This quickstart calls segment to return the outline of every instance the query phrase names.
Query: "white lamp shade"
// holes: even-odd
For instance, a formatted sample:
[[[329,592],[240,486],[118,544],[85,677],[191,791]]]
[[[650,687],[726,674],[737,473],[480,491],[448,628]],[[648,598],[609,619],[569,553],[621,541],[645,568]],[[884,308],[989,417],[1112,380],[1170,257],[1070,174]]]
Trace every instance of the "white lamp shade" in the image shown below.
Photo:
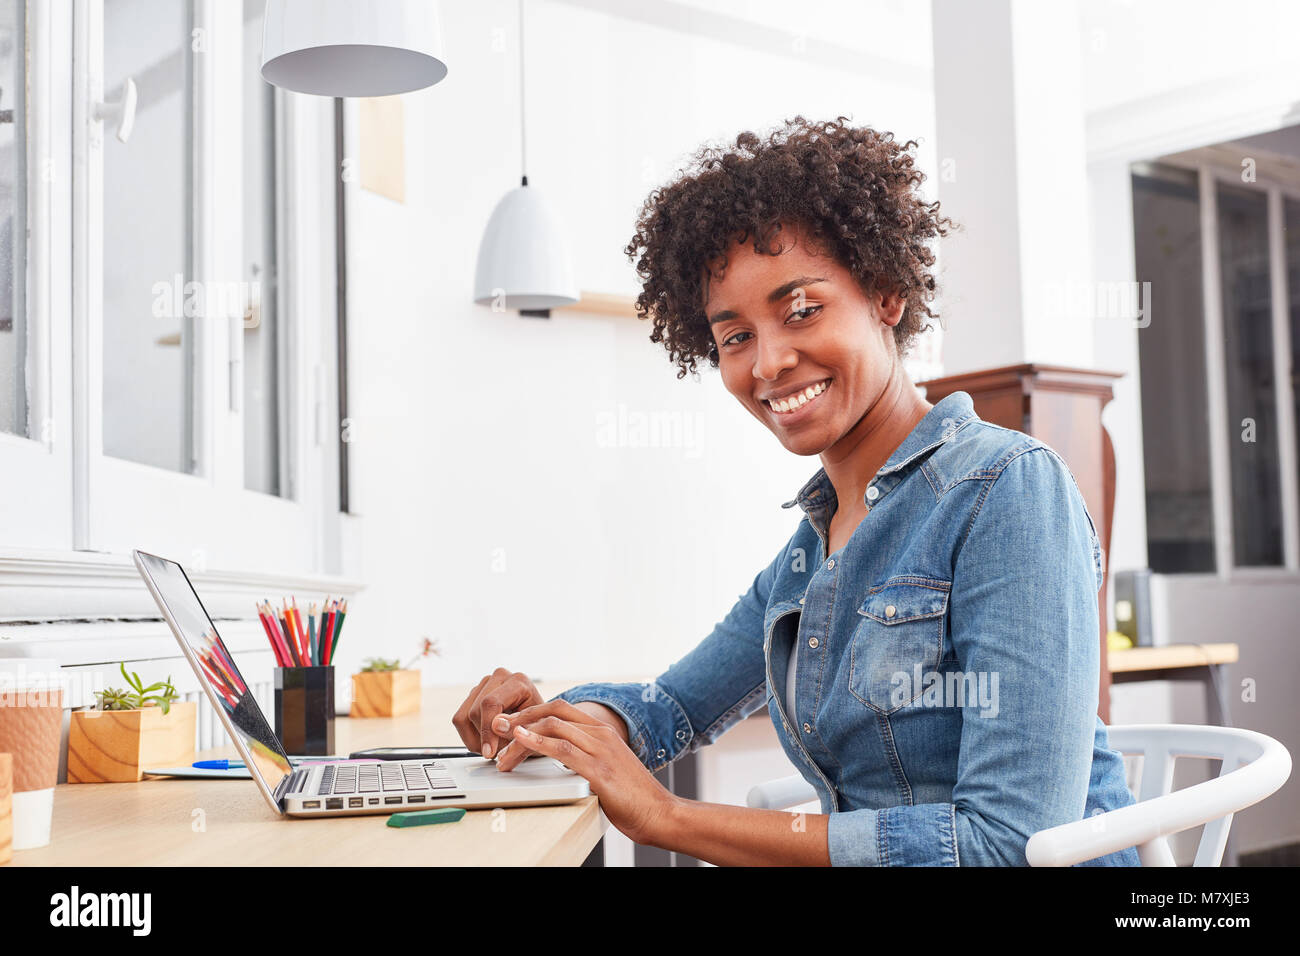
[[[557,221],[535,188],[525,185],[508,192],[493,211],[480,244],[474,287],[474,302],[486,305],[500,304],[506,309],[543,310],[576,304],[579,300],[567,244]]]
[[[371,97],[403,93],[433,85],[445,77],[448,68],[442,58],[436,0],[267,0],[264,21],[261,75],[268,83],[298,92],[335,97]]]

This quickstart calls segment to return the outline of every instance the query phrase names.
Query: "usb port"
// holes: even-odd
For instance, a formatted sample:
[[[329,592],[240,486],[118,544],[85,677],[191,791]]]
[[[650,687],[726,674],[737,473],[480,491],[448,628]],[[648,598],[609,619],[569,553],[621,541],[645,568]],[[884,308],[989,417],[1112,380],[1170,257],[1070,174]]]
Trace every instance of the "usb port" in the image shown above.
[[[371,797],[373,798],[369,798],[369,805],[378,805],[380,801],[379,802],[379,798]]]
[[[364,798],[355,797],[353,798],[349,798],[348,804],[349,808],[364,807]]]
[[[403,802],[403,798],[400,796],[395,796],[391,797],[385,797],[383,802],[387,805],[400,804]]]
[[[419,803],[424,803],[426,799],[424,795],[412,795],[407,798],[408,803],[414,804]]]
[[[326,809],[343,809],[343,798],[329,798],[326,802]]]
[[[321,802],[318,800],[314,801],[306,801],[302,804],[304,809],[319,809],[321,806]]]

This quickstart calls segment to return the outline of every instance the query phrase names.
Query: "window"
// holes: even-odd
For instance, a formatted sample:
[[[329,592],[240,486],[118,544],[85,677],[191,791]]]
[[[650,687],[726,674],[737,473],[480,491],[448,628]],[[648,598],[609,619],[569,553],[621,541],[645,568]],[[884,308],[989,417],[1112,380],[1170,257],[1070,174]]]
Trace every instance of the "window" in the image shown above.
[[[243,387],[245,488],[274,495],[293,497],[289,434],[291,423],[287,417],[282,387],[287,381],[287,342],[280,319],[278,273],[277,163],[281,153],[276,144],[277,114],[275,90],[260,77],[261,25],[264,0],[244,0],[243,73],[244,159],[243,170],[243,279],[249,294],[243,319],[242,364]]]
[[[69,232],[68,171],[70,120],[67,108],[71,93],[68,70],[57,68],[55,50],[68,54],[66,12],[61,5],[0,0],[0,476],[0,548],[64,550],[72,548],[73,474],[70,375],[71,244]]]
[[[217,4],[185,0],[87,0],[65,5],[0,0],[0,474],[0,576],[38,559],[42,575],[68,573],[71,587],[99,574],[117,577],[132,548],[155,550],[200,570],[231,572],[237,578],[336,575],[356,566],[339,504],[336,276],[334,101],[278,91],[260,79],[261,0]],[[19,601],[28,616],[95,607],[92,600],[71,601],[45,578]]]
[[[24,67],[26,39],[24,4],[15,0],[4,0],[0,5],[0,431],[24,437],[29,435],[27,384],[27,327],[25,297],[25,244],[26,129],[25,102],[26,77]]]
[[[1151,322],[1138,332],[1142,404],[1148,558],[1152,569],[1167,573],[1215,570],[1214,529],[1207,434],[1208,426],[1203,318],[1200,216],[1196,173],[1166,166],[1154,166],[1133,177],[1136,273],[1140,281],[1152,282]]]
[[[104,455],[183,473],[197,470],[198,439],[194,412],[198,348],[193,307],[187,309],[185,290],[195,280],[193,238],[194,97],[193,6],[185,0],[103,0],[103,90],[111,102],[121,103],[128,81],[136,86],[139,96],[130,137],[124,144],[107,129],[102,140],[102,438]]]
[[[1254,150],[1215,147],[1136,167],[1132,178],[1137,278],[1151,283],[1151,323],[1139,331],[1149,562],[1155,572],[1297,572],[1300,547],[1300,508],[1298,504],[1296,340],[1300,301],[1300,164],[1283,161],[1267,163],[1268,175],[1255,175],[1256,160],[1241,164]]]

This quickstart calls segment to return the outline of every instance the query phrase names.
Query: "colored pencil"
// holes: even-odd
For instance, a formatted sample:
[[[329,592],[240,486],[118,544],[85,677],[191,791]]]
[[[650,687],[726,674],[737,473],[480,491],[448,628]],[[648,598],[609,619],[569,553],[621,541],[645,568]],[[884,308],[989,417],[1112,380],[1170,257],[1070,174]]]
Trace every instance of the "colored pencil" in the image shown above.
[[[295,595],[281,599],[281,607],[277,608],[268,600],[255,604],[259,618],[279,667],[332,666],[348,609],[348,601],[326,597],[324,604],[308,603],[306,613],[299,607]],[[233,661],[218,640],[211,644],[211,663],[226,683],[238,694],[241,690]]]
[[[301,645],[303,647],[304,657],[310,664],[312,660],[310,650],[310,645],[307,637],[306,630],[301,617],[301,613],[296,603],[296,596],[292,600],[292,611],[294,623],[297,629]]]
[[[259,605],[258,610],[258,616],[261,623],[270,643],[278,665],[282,667],[288,666],[278,641],[274,635],[266,618]]]
[[[347,603],[344,599],[341,604],[330,650],[330,655],[331,661],[341,638],[341,633],[346,616],[347,610]]]
[[[320,659],[319,647],[317,641],[316,612],[316,607],[314,603],[309,605],[308,618],[309,632],[309,636],[311,647],[311,655],[314,662],[319,663]]]
[[[291,664],[293,666],[302,666],[302,662],[298,654],[295,646],[295,642],[291,641],[285,630],[281,627],[281,623],[274,610],[273,606],[267,600],[266,605],[268,614],[279,635],[281,640],[285,645],[289,653]]]
[[[323,660],[326,666],[328,666],[332,658],[333,639],[336,625],[336,612],[334,608],[334,602],[331,602],[330,608],[327,614],[326,637],[324,643],[324,649]]]

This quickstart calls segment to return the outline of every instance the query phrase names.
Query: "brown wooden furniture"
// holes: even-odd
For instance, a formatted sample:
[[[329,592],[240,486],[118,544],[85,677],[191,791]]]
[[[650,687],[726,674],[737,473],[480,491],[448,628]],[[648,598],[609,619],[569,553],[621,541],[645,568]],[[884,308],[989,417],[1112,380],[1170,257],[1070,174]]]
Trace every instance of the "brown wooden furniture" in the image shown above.
[[[1124,374],[1087,369],[1026,363],[942,377],[916,383],[926,389],[926,400],[934,404],[956,390],[970,394],[977,416],[986,421],[1023,432],[1044,442],[1060,454],[1072,472],[1094,522],[1103,552],[1103,583],[1098,595],[1100,656],[1099,715],[1109,724],[1108,608],[1109,556],[1114,507],[1115,469],[1113,445],[1101,421],[1102,410],[1113,396],[1112,381]]]

